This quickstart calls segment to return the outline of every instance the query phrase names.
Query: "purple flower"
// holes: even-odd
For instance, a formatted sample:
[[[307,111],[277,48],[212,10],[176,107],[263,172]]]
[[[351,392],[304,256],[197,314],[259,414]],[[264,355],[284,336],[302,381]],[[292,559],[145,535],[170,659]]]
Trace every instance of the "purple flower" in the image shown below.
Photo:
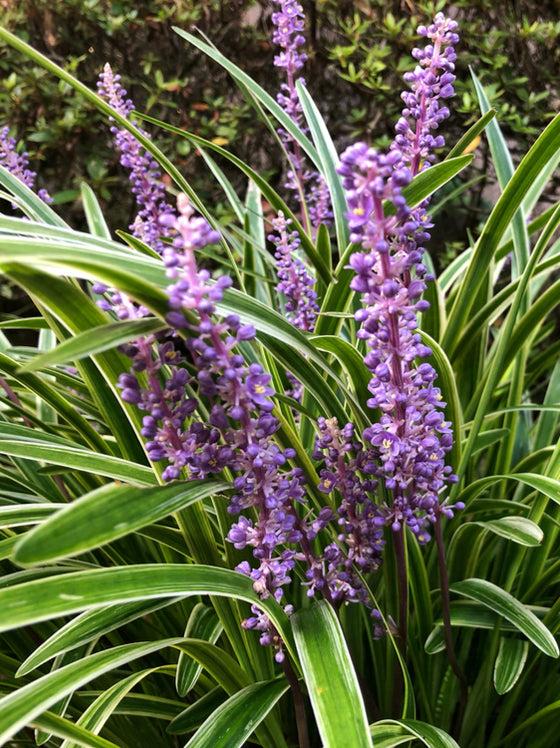
[[[165,199],[165,191],[158,165],[149,153],[145,151],[136,138],[126,130],[112,126],[111,131],[115,136],[116,145],[121,154],[121,165],[130,171],[130,179],[132,186],[132,192],[140,209],[134,222],[129,227],[135,235],[155,250],[161,253],[165,246],[161,238],[171,235],[168,226],[167,215],[172,212]],[[98,82],[99,94],[122,116],[128,118],[133,110],[133,104],[122,85],[118,74],[113,74],[111,67],[107,62]],[[142,130],[143,135],[148,135]],[[136,122],[131,120],[135,126]]]
[[[307,55],[298,49],[306,43],[303,34],[305,17],[302,6],[295,0],[272,0],[280,6],[278,11],[272,14],[272,21],[274,25],[273,42],[282,49],[274,58],[274,65],[286,71],[287,83],[282,83],[281,90],[286,93],[278,94],[277,98],[279,103],[296,124],[301,125],[301,107],[295,87],[295,80],[307,59]],[[299,80],[304,81],[300,76]]]
[[[401,155],[395,163],[395,170],[409,170],[413,176],[428,168],[435,159],[434,150],[445,145],[444,136],[432,134],[450,114],[448,106],[442,106],[441,101],[453,95],[454,65],[456,54],[453,47],[460,39],[456,33],[457,23],[437,12],[433,24],[428,27],[420,26],[417,33],[428,38],[431,43],[423,49],[413,49],[413,55],[419,62],[413,72],[405,73],[404,80],[412,90],[403,92],[402,96],[405,106],[395,128],[396,134],[390,150]],[[427,281],[431,279],[421,261],[424,250],[423,244],[430,238],[429,230],[432,226],[426,211],[429,201],[429,197],[411,212],[408,222],[414,230],[407,243],[407,251],[414,260],[416,276]],[[412,298],[411,279],[407,269],[405,279]],[[424,302],[425,308],[417,305],[416,311],[425,311],[428,302]],[[424,290],[419,285],[417,296]]]
[[[228,509],[231,514],[239,514],[249,508],[255,508],[258,518],[255,523],[241,514],[226,538],[240,549],[248,546],[252,548],[256,564],[243,563],[238,569],[251,577],[256,591],[264,598],[272,595],[280,602],[296,561],[309,557],[285,546],[301,541],[303,524],[294,507],[305,500],[305,480],[302,471],[287,464],[296,455],[292,448],[281,449],[272,439],[280,424],[272,412],[274,391],[269,374],[257,363],[247,364],[235,347],[255,338],[255,330],[232,314],[220,321],[215,319],[216,306],[231,283],[227,276],[212,282],[209,272],[197,268],[197,254],[204,245],[220,238],[203,219],[197,216],[185,195],[179,195],[177,203],[178,216],[165,222],[175,237],[171,246],[166,246],[162,258],[173,283],[168,286],[170,313],[167,320],[174,328],[186,331],[185,353],[179,353],[172,338],[159,342],[156,355],[151,355],[155,337],[140,339],[125,349],[133,362],[131,372],[121,375],[119,384],[123,391],[123,398],[146,412],[142,430],[151,461],[168,461],[161,478],[166,482],[180,477],[200,478],[220,472],[227,466],[234,475],[233,486],[235,491]],[[245,624],[263,631],[262,642],[273,644],[281,657],[281,643],[266,615]],[[203,401],[208,414],[207,421],[198,412],[198,401]],[[140,372],[147,378],[148,387],[141,386],[137,377]],[[162,383],[162,369],[165,365],[172,375]],[[323,518],[314,521],[314,533],[320,529]],[[103,285],[96,285],[96,291],[107,292]],[[184,367],[186,357],[191,374]]]
[[[443,147],[445,141],[441,135],[435,136],[432,133],[449,114],[449,109],[441,104],[441,100],[453,96],[454,66],[456,55],[453,46],[460,40],[456,32],[459,24],[438,12],[430,26],[420,26],[417,31],[422,36],[427,37],[431,43],[423,49],[414,49],[412,53],[418,62],[415,71],[404,74],[404,79],[411,90],[402,94],[405,106],[396,127],[396,135],[393,147],[401,151],[403,160],[414,174],[427,167],[434,161],[434,150]]]
[[[320,472],[321,481],[318,488],[325,493],[335,493],[338,499],[337,516],[337,542],[329,544],[325,549],[322,557],[312,564],[307,574],[310,596],[318,590],[334,603],[361,601],[368,605],[372,604],[356,570],[363,574],[374,571],[380,566],[383,547],[383,529],[384,519],[376,504],[370,498],[377,488],[376,474],[380,473],[375,463],[374,451],[365,448],[355,437],[354,424],[348,423],[341,430],[336,419],[318,418],[319,432],[315,440],[314,459],[325,459],[325,466]],[[324,514],[325,526],[330,518],[330,509]],[[308,538],[313,540],[313,535],[308,532]],[[316,528],[311,524],[312,532]]]
[[[304,124],[301,104],[296,87],[297,80],[305,86],[305,80],[300,73],[308,57],[300,48],[306,43],[303,35],[305,18],[302,6],[295,0],[273,0],[280,9],[272,14],[272,21],[274,25],[273,42],[279,46],[281,50],[274,58],[274,65],[285,72],[286,80],[281,84],[277,99],[279,104],[297,126],[302,133],[306,134],[307,130]],[[279,129],[278,132],[287,151],[290,163],[285,187],[293,191],[300,202],[305,201],[309,212],[308,216],[304,210],[303,222],[307,229],[309,223],[315,234],[321,222],[327,224],[332,220],[330,196],[324,179],[317,173],[306,169],[298,142],[285,129]]]
[[[253,405],[258,408],[262,408],[266,411],[270,410],[270,396],[275,394],[274,389],[268,385],[272,376],[267,373],[255,373],[249,375],[246,379],[246,386],[251,398]]]
[[[276,233],[269,235],[268,239],[275,244],[276,248],[275,256],[277,265],[277,270],[280,281],[277,287],[277,291],[286,297],[285,308],[288,313],[288,319],[298,328],[310,332],[314,330],[316,318],[319,308],[316,302],[317,295],[313,288],[316,281],[310,274],[306,266],[295,254],[301,244],[297,231],[289,232],[290,219],[286,220],[281,210],[277,218],[272,220],[272,224]]]
[[[0,165],[7,169],[13,176],[15,176],[29,188],[33,190],[36,174],[28,168],[29,160],[28,155],[25,151],[20,154],[17,151],[15,138],[10,137],[9,132],[9,128],[6,126],[0,130]]]
[[[16,139],[9,136],[9,128],[6,126],[0,130],[0,165],[7,169],[11,174],[19,179],[24,184],[32,190],[34,187],[36,173],[29,169],[29,158],[27,152],[18,153]],[[41,189],[38,193],[39,197],[46,203],[53,202],[45,189]]]
[[[451,425],[443,419],[441,394],[434,385],[436,374],[429,362],[416,364],[417,359],[431,355],[417,331],[417,314],[426,310],[428,304],[421,299],[428,278],[421,262],[423,249],[418,244],[429,236],[424,229],[429,225],[423,206],[413,212],[407,206],[401,191],[417,171],[419,158],[427,159],[427,150],[419,149],[412,129],[406,130],[404,118],[397,127],[398,135],[388,154],[384,155],[362,143],[354,144],[342,154],[338,170],[342,177],[349,209],[347,214],[352,241],[361,245],[362,251],[351,256],[350,265],[356,274],[350,286],[361,295],[362,307],[354,317],[361,326],[357,336],[369,346],[364,362],[371,373],[369,407],[380,411],[380,419],[363,432],[364,441],[376,452],[380,475],[392,498],[379,508],[373,523],[385,522],[396,532],[406,524],[423,543],[427,540],[426,523],[435,520],[445,503],[440,495],[448,482],[457,480],[444,460],[453,443]],[[408,108],[403,114],[417,120],[416,132],[434,127],[437,110],[427,103],[437,94],[424,86],[436,85],[433,74],[422,77],[418,68],[416,74],[418,100],[414,105],[410,96],[405,98]],[[455,42],[454,27],[439,15],[427,34],[440,40],[417,56],[427,65],[434,57],[439,60],[441,44]],[[444,55],[447,75],[454,56],[447,51]],[[385,212],[384,201],[392,203],[395,209],[393,215]],[[448,93],[449,78],[443,77],[443,84],[438,91]],[[432,141],[419,139],[423,147]]]

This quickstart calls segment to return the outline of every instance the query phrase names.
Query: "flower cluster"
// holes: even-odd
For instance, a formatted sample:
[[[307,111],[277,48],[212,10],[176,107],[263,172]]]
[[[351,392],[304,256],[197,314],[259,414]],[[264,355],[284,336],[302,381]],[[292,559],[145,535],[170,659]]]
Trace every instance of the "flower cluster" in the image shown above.
[[[119,378],[123,399],[145,411],[141,433],[146,440],[147,455],[154,462],[167,461],[162,477],[166,482],[180,477],[201,478],[223,471],[226,467],[234,473],[233,487],[235,491],[228,509],[231,514],[249,513],[233,524],[227,538],[237,548],[251,547],[258,566],[252,569],[246,561],[237,570],[250,575],[256,591],[264,598],[272,594],[279,602],[297,559],[307,558],[311,552],[298,554],[286,544],[295,544],[320,530],[316,521],[308,527],[294,508],[305,499],[305,482],[301,469],[288,467],[287,462],[296,455],[292,448],[281,450],[272,438],[280,426],[273,413],[271,378],[258,363],[247,364],[243,356],[236,352],[239,344],[255,338],[253,326],[242,324],[236,315],[230,315],[220,322],[215,320],[216,307],[232,280],[224,276],[213,282],[207,270],[197,270],[196,251],[220,237],[202,218],[196,216],[186,196],[180,195],[177,202],[178,217],[173,219],[169,213],[162,219],[176,237],[162,252],[167,275],[172,282],[167,288],[170,310],[166,318],[172,329],[186,334],[180,351],[177,337],[160,342],[153,337],[142,338],[121,348],[132,360],[132,370]],[[256,610],[245,626],[262,630],[262,643],[275,643],[278,660],[282,658],[281,643],[275,636],[268,618]],[[209,415],[204,419],[198,406],[202,400]],[[157,355],[151,354],[155,343]]]
[[[422,543],[428,541],[428,524],[453,511],[442,496],[447,483],[455,480],[445,458],[454,443],[433,367],[424,360],[432,354],[417,331],[417,315],[428,308],[422,297],[429,277],[421,259],[430,224],[423,205],[411,212],[401,191],[417,172],[431,163],[433,149],[442,142],[430,134],[448,111],[437,102],[448,95],[452,79],[454,25],[438,15],[426,34],[434,44],[416,56],[420,63],[410,83],[395,142],[386,155],[360,142],[344,151],[338,168],[347,194],[350,239],[362,248],[351,256],[352,289],[361,296],[361,306],[355,317],[368,350],[364,362],[371,374],[369,406],[379,417],[358,437],[351,422],[341,427],[334,418],[319,417],[313,458],[321,462],[319,490],[330,498],[318,513],[307,508],[306,481],[301,469],[291,466],[296,450],[279,446],[275,436],[281,425],[274,413],[272,380],[259,363],[249,363],[241,352],[256,331],[233,314],[221,319],[215,313],[231,280],[225,275],[214,281],[207,270],[198,268],[197,252],[220,238],[203,217],[197,216],[187,197],[180,194],[175,212],[166,204],[157,166],[128,133],[113,128],[141,210],[134,230],[160,254],[166,269],[169,331],[166,337],[147,336],[121,348],[132,360],[132,369],[119,378],[123,399],[144,411],[142,432],[151,461],[164,462],[163,480],[202,478],[228,469],[233,476],[233,495],[227,510],[237,517],[225,538],[239,550],[251,548],[255,562],[242,561],[236,569],[250,577],[259,596],[284,603],[284,588],[291,580],[297,563],[304,570],[308,596],[320,594],[335,606],[356,601],[373,607],[362,577],[381,566],[384,526],[397,532],[407,525]],[[314,281],[297,254],[301,240],[281,211],[268,238],[275,245],[279,285],[291,323],[312,333],[318,311]],[[281,7],[273,16],[276,43],[283,47],[275,62],[288,73],[278,100],[299,127],[301,110],[294,81],[304,62],[301,6],[292,0],[275,0]],[[119,113],[128,116],[133,108],[117,78],[106,66],[99,88]],[[244,627],[261,631],[261,643],[275,646],[277,661],[283,660],[282,643],[267,616],[255,606]],[[100,302],[122,319],[147,313],[115,291]],[[292,171],[301,195],[307,180],[295,141],[284,139],[290,145]],[[321,181],[314,188],[317,221],[327,212],[328,201]],[[415,130],[405,127],[409,117],[416,121]]]
[[[204,477],[210,474],[221,472],[231,456],[231,448],[218,445],[220,433],[213,423],[204,423],[191,418],[199,404],[194,391],[200,389],[206,373],[206,390],[210,390],[209,371],[204,372],[202,363],[216,358],[216,354],[211,352],[213,337],[220,336],[227,325],[215,326],[208,320],[229,281],[209,284],[209,274],[204,271],[197,272],[193,257],[194,251],[219,238],[219,234],[211,229],[205,220],[195,216],[187,198],[182,194],[178,201],[179,217],[174,219],[169,211],[162,219],[163,224],[174,231],[174,242],[163,251],[168,277],[176,281],[167,288],[170,300],[169,324],[175,329],[190,326],[180,309],[196,310],[203,318],[199,325],[190,325],[199,336],[188,338],[185,345],[199,365],[198,382],[182,365],[186,356],[178,350],[175,339],[170,339],[157,343],[157,357],[152,357],[152,348],[156,341],[154,337],[140,339],[121,348],[132,360],[132,371],[121,376],[119,382],[124,400],[147,412],[143,419],[142,435],[147,439],[146,446],[148,455],[153,462],[168,461],[161,478],[166,481],[178,478],[184,468],[188,477]],[[233,318],[227,321],[230,329],[234,328],[237,335],[222,345],[230,350],[235,343],[254,334],[252,330],[246,330]],[[146,386],[140,386],[139,373],[146,378]],[[164,370],[169,374],[162,385],[161,374]]]
[[[276,233],[271,234],[267,237],[276,247],[275,255],[277,267],[277,272],[280,282],[277,286],[277,291],[286,297],[285,309],[288,313],[288,318],[292,324],[300,329],[311,332],[314,330],[316,318],[319,308],[316,301],[317,295],[313,288],[317,280],[312,278],[306,266],[295,254],[300,246],[300,239],[297,231],[289,231],[291,220],[286,220],[281,210],[277,218],[272,220],[272,226]]]
[[[456,32],[458,26],[456,22],[446,17],[441,12],[436,14],[433,24],[427,27],[421,25],[417,30],[420,35],[426,37],[432,42],[423,49],[415,48],[412,53],[418,63],[414,71],[405,73],[404,78],[411,90],[403,92],[402,97],[406,105],[396,126],[396,136],[392,147],[399,150],[402,154],[403,162],[408,164],[414,175],[431,164],[435,158],[434,150],[443,147],[444,139],[442,135],[433,136],[431,131],[438,128],[441,122],[449,116],[449,109],[439,101],[453,97],[454,67],[456,54],[453,46],[460,40]]]
[[[453,96],[454,66],[456,55],[453,45],[459,41],[456,22],[446,17],[441,13],[437,13],[432,24],[428,27],[420,26],[416,31],[431,42],[424,49],[416,48],[411,51],[418,64],[413,72],[405,73],[404,78],[410,89],[402,94],[405,106],[395,128],[396,134],[390,149],[401,153],[402,161],[395,167],[406,166],[414,176],[431,165],[435,158],[434,150],[443,147],[445,143],[442,134],[432,134],[450,114],[448,107],[440,102]],[[426,211],[429,201],[429,197],[411,211],[411,217],[418,225],[409,248],[418,258],[424,251],[423,245],[430,237],[429,230],[432,226]],[[416,277],[426,274],[419,258],[416,263]],[[410,277],[406,270],[405,280],[410,283]],[[429,280],[431,276],[425,276],[425,280]]]
[[[18,153],[17,146],[15,138],[9,136],[9,128],[6,126],[0,130],[0,165],[7,169],[11,174],[19,179],[24,184],[33,190],[36,173],[29,169],[29,158],[27,152]],[[51,202],[51,198],[45,189],[39,189],[38,196],[45,202]]]
[[[337,493],[341,500],[337,506],[338,526],[337,542],[330,543],[324,550],[323,561],[325,568],[324,577],[330,589],[330,598],[337,603],[356,601],[371,604],[359,575],[375,571],[380,566],[383,547],[383,526],[386,520],[370,497],[374,495],[378,484],[375,478],[379,473],[373,450],[364,448],[362,443],[356,440],[354,424],[348,423],[341,429],[335,418],[326,419],[321,417],[318,421],[319,432],[316,438],[313,456],[315,460],[325,460],[325,466],[320,472],[319,490],[327,494]],[[311,567],[308,575],[317,587],[317,566]],[[324,578],[320,575],[319,582]]]
[[[352,289],[361,294],[362,306],[355,316],[361,327],[357,336],[366,341],[369,349],[364,361],[372,376],[369,386],[372,396],[366,404],[380,413],[379,419],[363,432],[364,441],[377,451],[385,486],[392,494],[392,501],[379,507],[380,514],[395,532],[407,524],[422,543],[428,541],[427,522],[434,522],[440,512],[452,515],[452,507],[446,506],[440,495],[446,484],[456,480],[445,459],[453,443],[451,424],[444,419],[442,394],[435,385],[436,373],[430,363],[415,364],[416,360],[429,357],[432,351],[423,344],[417,329],[417,315],[429,307],[421,297],[428,277],[422,261],[423,249],[419,244],[430,237],[426,230],[430,225],[423,206],[412,212],[408,207],[401,191],[424,162],[429,165],[432,149],[441,143],[429,133],[449,113],[445,107],[439,108],[438,99],[449,95],[454,54],[450,46],[442,52],[442,45],[456,42],[455,24],[438,14],[433,25],[422,31],[435,43],[414,54],[426,68],[418,67],[409,83],[413,83],[414,91],[403,95],[407,107],[397,127],[397,137],[388,154],[384,155],[362,143],[354,144],[342,154],[338,171],[342,176],[349,209],[347,216],[353,242],[360,244],[363,250],[351,256],[350,265],[356,274],[351,283]],[[385,212],[384,200],[395,206],[392,214]],[[416,120],[415,132],[408,126],[407,115]],[[445,72],[440,76],[436,75],[439,68]]]
[[[130,227],[134,234],[152,248],[161,253],[164,247],[160,237],[170,235],[165,223],[160,221],[161,217],[172,212],[165,200],[165,190],[157,163],[142,147],[134,135],[113,125],[110,130],[115,136],[116,145],[121,154],[121,165],[130,171],[131,190],[140,209],[134,222]],[[98,92],[113,108],[121,116],[128,118],[133,109],[133,104],[120,82],[120,75],[114,74],[108,62],[98,80]],[[143,135],[148,136],[145,132],[141,131]]]
[[[25,152],[18,154],[16,147],[16,139],[9,136],[9,128],[6,126],[0,130],[0,164],[27,186],[32,189],[34,185],[36,174],[28,168],[29,163],[28,154]]]
[[[308,133],[303,121],[301,102],[296,87],[296,80],[305,86],[305,80],[300,73],[308,57],[300,48],[306,43],[303,34],[305,18],[302,7],[297,0],[273,0],[280,8],[272,14],[272,21],[274,26],[273,41],[282,50],[274,58],[275,66],[285,71],[286,81],[281,84],[280,91],[277,95],[277,101],[302,133]],[[332,213],[329,193],[322,176],[305,168],[299,143],[282,127],[278,132],[287,150],[291,167],[288,172],[285,187],[293,191],[298,200],[305,203],[309,212],[309,216],[304,216],[304,224],[309,223],[315,232],[321,223],[329,224],[332,219]]]
[[[366,341],[369,349],[364,361],[372,376],[369,386],[372,395],[367,404],[381,412],[380,420],[364,431],[363,439],[378,450],[386,485],[393,493],[392,505],[382,508],[394,531],[406,523],[424,543],[427,539],[426,518],[433,521],[439,506],[439,494],[446,480],[453,480],[450,468],[445,465],[445,454],[453,444],[450,424],[444,420],[440,390],[434,386],[435,371],[429,363],[413,366],[415,359],[428,357],[432,352],[422,342],[417,329],[417,313],[425,310],[428,304],[420,298],[426,285],[418,277],[406,282],[412,268],[421,275],[421,254],[416,248],[414,233],[418,227],[403,199],[401,189],[410,180],[410,172],[393,169],[394,163],[400,163],[401,154],[395,150],[385,157],[361,143],[349,149],[342,155],[340,169],[350,208],[349,219],[354,241],[360,241],[366,252],[354,253],[349,263],[356,274],[351,283],[353,289],[361,294],[363,307],[355,314],[361,326],[357,336]],[[395,215],[384,216],[383,200],[391,201],[396,208]]]
[[[272,0],[281,8],[272,14],[272,21],[274,25],[273,42],[282,48],[279,54],[275,56],[274,61],[275,66],[286,70],[287,82],[281,85],[281,93],[276,97],[279,103],[296,124],[301,125],[301,107],[295,87],[295,81],[307,59],[307,55],[299,49],[306,43],[303,34],[305,16],[301,5],[295,0]]]
[[[304,479],[300,469],[289,469],[286,462],[296,454],[292,449],[281,450],[272,439],[280,424],[273,415],[271,378],[258,363],[247,364],[243,356],[236,352],[238,345],[255,337],[253,326],[242,325],[236,314],[215,322],[216,307],[232,280],[223,275],[214,283],[207,270],[197,268],[196,252],[221,238],[202,217],[196,215],[186,196],[179,195],[176,215],[165,203],[157,169],[139,147],[134,137],[113,127],[125,167],[129,169],[140,205],[144,239],[161,254],[168,279],[169,311],[166,318],[172,330],[186,334],[182,351],[178,349],[177,337],[161,341],[150,335],[121,348],[132,360],[132,369],[119,378],[123,399],[145,411],[142,430],[150,460],[168,462],[161,476],[166,482],[180,477],[201,478],[228,468],[236,474],[233,484],[235,491],[229,507],[229,513],[256,512],[256,519],[241,516],[227,535],[236,548],[251,547],[259,567],[252,570],[246,562],[238,570],[250,575],[260,596],[274,595],[279,601],[296,561],[296,552],[282,547],[318,532],[317,520],[308,528],[299,517],[294,506],[304,500]],[[118,112],[127,116],[133,108],[116,75],[106,66],[99,87]],[[121,294],[113,292],[99,304],[116,312],[121,319],[142,315],[142,310]],[[267,617],[256,610],[245,626],[262,630],[262,643],[276,643],[278,660],[282,658],[281,643],[276,640]],[[197,408],[202,397],[210,415],[202,421]],[[108,292],[100,283],[93,289],[99,293]]]

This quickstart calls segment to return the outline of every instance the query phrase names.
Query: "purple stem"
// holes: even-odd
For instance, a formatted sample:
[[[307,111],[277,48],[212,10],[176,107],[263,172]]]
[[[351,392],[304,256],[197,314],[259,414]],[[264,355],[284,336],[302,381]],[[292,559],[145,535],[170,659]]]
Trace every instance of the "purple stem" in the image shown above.
[[[450,615],[450,605],[449,584],[442,530],[442,517],[439,513],[434,526],[434,534],[436,543],[440,576],[440,584],[442,607],[442,615],[445,645],[450,665],[460,684],[460,698],[459,711],[455,731],[456,736],[460,733],[466,707],[468,692],[468,681],[457,660],[453,643]]]

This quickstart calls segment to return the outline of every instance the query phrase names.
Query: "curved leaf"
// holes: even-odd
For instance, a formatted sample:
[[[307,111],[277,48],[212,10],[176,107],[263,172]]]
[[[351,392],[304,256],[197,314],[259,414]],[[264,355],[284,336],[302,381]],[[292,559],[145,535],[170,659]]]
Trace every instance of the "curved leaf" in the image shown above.
[[[14,359],[9,357],[4,353],[0,351],[0,371],[7,374],[23,388],[32,393],[51,406],[64,422],[70,425],[81,435],[85,442],[91,446],[97,451],[103,453],[110,451],[107,445],[101,436],[76,408],[72,406],[64,396],[56,390],[42,377],[32,374],[24,374],[19,371],[19,363]]]
[[[140,602],[114,605],[99,609],[84,612],[60,628],[33,651],[17,671],[16,675],[20,677],[25,675],[37,668],[43,663],[64,652],[89,642],[132,621],[176,602],[182,598],[174,598],[156,601]]]
[[[214,610],[202,603],[198,603],[191,612],[185,631],[185,638],[201,639],[214,644],[221,634],[223,627]],[[181,652],[177,665],[176,676],[176,688],[178,695],[182,698],[195,686],[202,668],[196,661]]]
[[[487,487],[503,480],[508,480],[517,481],[523,484],[530,486],[551,499],[557,503],[560,503],[560,481],[554,479],[546,476],[539,475],[532,473],[512,473],[510,474],[496,475],[484,477],[474,481],[460,493],[460,497],[461,501],[467,502],[480,494]]]
[[[255,683],[238,692],[223,703],[210,715],[184,748],[242,748],[255,729],[262,721],[289,687],[288,682],[284,679]]]
[[[231,696],[251,685],[251,680],[235,659],[222,649],[206,641],[194,639],[186,639],[178,646],[182,651],[195,659],[222,688]],[[279,748],[285,748],[285,742],[281,734],[279,722],[272,716],[264,725],[256,724],[252,729],[258,734],[260,741],[265,740],[264,745],[273,745]]]
[[[460,600],[451,602],[450,611],[451,626],[459,626],[469,628],[492,630],[500,623],[500,631],[517,632],[518,628],[507,620],[503,620],[494,610],[484,606],[473,600]],[[444,650],[445,644],[441,618],[435,621],[436,626],[425,641],[424,650],[431,655]],[[526,606],[537,618],[542,619],[550,612],[550,608],[538,606]]]
[[[96,453],[89,450],[76,448],[72,449],[66,446],[57,446],[41,440],[37,433],[37,440],[33,442],[29,441],[17,441],[0,438],[0,451],[7,455],[15,456],[28,460],[35,460],[108,477],[142,486],[152,486],[156,481],[156,476],[150,468],[119,458]]]
[[[217,686],[203,695],[185,709],[175,716],[167,727],[166,731],[171,734],[181,734],[194,731],[227,699],[226,695],[221,687]]]
[[[18,689],[0,700],[0,744],[6,742],[23,727],[62,698],[102,674],[169,646],[175,646],[181,642],[182,638],[172,638],[149,643],[126,644],[115,648],[93,654],[52,672]]]
[[[394,720],[388,719],[377,722],[370,726],[370,730],[374,740],[375,748],[383,741],[383,745],[387,747],[399,745],[403,741],[397,742],[390,742],[393,738],[398,740],[401,737],[409,736],[408,739],[414,738],[418,739],[429,748],[460,748],[455,740],[442,730],[436,727],[420,721],[414,720]]]
[[[67,227],[67,225],[53,209],[20,179],[14,175],[2,165],[0,165],[0,183],[7,187],[14,196],[18,204],[22,209],[30,218],[39,220],[50,226],[63,227]]]
[[[135,673],[114,684],[101,693],[99,697],[82,713],[77,721],[76,725],[84,729],[91,731],[100,732],[106,722],[111,716],[122,700],[136,684],[152,673],[157,671],[160,668],[149,668]],[[60,748],[76,748],[80,744],[66,740]]]
[[[49,517],[56,511],[65,507],[65,504],[54,504],[45,502],[37,504],[32,503],[21,505],[16,505],[0,506],[0,529],[38,523]]]
[[[199,146],[210,149],[221,155],[241,170],[259,190],[276,211],[282,211],[286,217],[292,221],[293,228],[298,232],[301,243],[301,247],[316,269],[317,274],[323,283],[329,283],[332,279],[331,271],[304,230],[296,215],[269,184],[267,180],[260,176],[257,172],[236,156],[223,148],[199,136],[172,126],[160,120],[155,119],[147,115],[141,115],[142,119],[186,139]]]
[[[518,516],[513,516],[509,517],[503,517],[495,520],[479,521],[472,523],[478,525],[502,537],[506,538],[522,545],[531,546],[536,546],[540,544],[543,538],[543,532],[539,526],[534,522],[526,518]]]
[[[491,609],[508,620],[543,652],[552,657],[558,657],[560,653],[557,643],[549,630],[530,610],[511,595],[496,585],[486,580],[473,578],[451,585],[451,591],[477,601]]]
[[[459,338],[459,334],[466,321],[477,291],[485,276],[488,267],[504,233],[531,186],[540,173],[557,154],[560,131],[560,115],[557,115],[542,133],[523,159],[495,206],[478,241],[449,317],[443,340],[442,346],[449,356],[453,355]]]
[[[75,741],[73,744],[87,748],[122,748],[116,744],[96,735],[66,719],[47,711],[30,721],[29,726],[36,728],[53,735]]]
[[[115,484],[107,484],[65,507],[39,526],[24,535],[16,547],[14,559],[16,563],[26,566],[67,558],[101,546],[144,526],[155,522],[195,502],[229,488],[228,483],[212,480],[199,480],[186,482],[174,482],[167,485],[150,488],[140,488]]]
[[[355,748],[372,748],[363,699],[354,668],[339,622],[331,606],[323,600],[307,609],[296,611],[291,620],[297,649],[304,677],[324,748],[338,748],[345,745]]]
[[[461,155],[474,140],[479,136],[496,115],[496,110],[492,109],[488,111],[473,125],[469,129],[453,147],[449,152],[447,158],[452,158]]]
[[[344,367],[350,380],[353,382],[356,393],[369,397],[368,385],[371,378],[371,375],[364,363],[363,357],[357,349],[347,341],[335,335],[316,335],[311,338],[311,341],[315,347],[326,352],[333,353]]]
[[[293,639],[286,614],[272,598],[263,601],[254,591],[252,581],[249,577],[232,570],[203,565],[165,564],[142,564],[125,567],[116,567],[66,573],[59,576],[25,582],[0,589],[0,631],[7,630],[56,617],[116,603],[129,603],[135,601],[173,597],[188,597],[194,595],[207,595],[238,598],[258,606],[269,616],[282,637],[289,651],[293,653]]]
[[[307,154],[317,167],[320,168],[320,159],[314,146],[301,129],[282,108],[272,96],[268,93],[248,75],[215,48],[199,38],[177,27],[173,27],[174,32],[203,52],[209,57],[224,68],[236,81],[249,91],[260,103],[264,105],[280,124],[301,147]]]
[[[103,239],[111,240],[111,232],[106,222],[103,212],[95,194],[91,187],[86,183],[81,183],[81,193],[82,203],[86,217],[90,233],[93,235]]]
[[[519,639],[501,637],[500,644],[494,667],[494,685],[498,694],[502,695],[512,689],[522,673],[527,657],[529,649],[529,642]]]
[[[167,324],[158,318],[142,318],[144,319],[127,320],[94,327],[75,336],[62,343],[52,350],[33,358],[21,368],[22,372],[36,371],[46,367],[80,360],[86,357],[108,350],[135,339],[168,328]]]
[[[329,189],[337,237],[338,247],[344,247],[348,242],[348,227],[344,214],[347,208],[346,198],[341,179],[336,170],[336,166],[339,159],[336,149],[322,117],[315,103],[306,87],[299,79],[296,83],[298,97],[313,140],[316,145],[318,155],[326,183]]]

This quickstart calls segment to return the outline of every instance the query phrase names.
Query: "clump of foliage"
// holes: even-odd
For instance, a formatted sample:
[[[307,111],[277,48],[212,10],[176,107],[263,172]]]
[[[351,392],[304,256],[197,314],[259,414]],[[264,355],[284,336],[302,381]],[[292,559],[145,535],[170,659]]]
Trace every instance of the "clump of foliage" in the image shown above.
[[[0,740],[86,746],[153,745],[221,746],[393,746],[414,742],[437,748],[521,745],[548,748],[555,739],[559,609],[557,587],[560,478],[557,312],[560,206],[537,207],[559,160],[560,114],[548,124],[516,168],[480,81],[472,83],[483,115],[449,151],[441,131],[451,111],[458,46],[457,23],[438,12],[417,29],[421,40],[394,97],[404,88],[388,149],[353,142],[339,154],[302,76],[308,61],[303,10],[295,0],[274,0],[274,61],[283,81],[275,97],[208,42],[179,28],[176,35],[229,74],[267,127],[286,172],[279,186],[219,143],[135,110],[118,72],[105,64],[97,93],[6,29],[0,37],[93,106],[108,121],[121,167],[128,172],[136,214],[113,237],[97,195],[85,184],[80,192],[88,229],[73,229],[34,186],[25,157],[4,129],[0,173],[6,210],[0,217],[0,269],[35,302],[37,317],[0,321],[0,572],[0,693]],[[473,240],[437,277],[428,251],[435,192],[470,166],[472,144],[485,132],[502,193]],[[199,151],[232,217],[229,221],[192,187],[181,169],[152,141],[148,128]],[[24,327],[38,330],[38,346],[16,347],[9,336]],[[244,190],[237,190],[222,165],[238,170]]]

